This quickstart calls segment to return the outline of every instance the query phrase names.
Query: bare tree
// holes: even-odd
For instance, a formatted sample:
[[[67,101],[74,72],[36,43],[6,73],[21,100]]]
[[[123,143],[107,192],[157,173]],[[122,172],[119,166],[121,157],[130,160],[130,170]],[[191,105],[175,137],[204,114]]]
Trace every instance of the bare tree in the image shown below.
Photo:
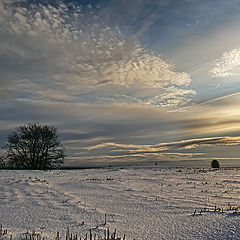
[[[57,167],[64,163],[65,156],[65,150],[58,138],[57,132],[57,128],[53,126],[43,125],[35,123],[31,123],[18,127],[8,137],[7,143],[5,147],[7,151],[8,165],[13,168],[36,169],[44,169]]]

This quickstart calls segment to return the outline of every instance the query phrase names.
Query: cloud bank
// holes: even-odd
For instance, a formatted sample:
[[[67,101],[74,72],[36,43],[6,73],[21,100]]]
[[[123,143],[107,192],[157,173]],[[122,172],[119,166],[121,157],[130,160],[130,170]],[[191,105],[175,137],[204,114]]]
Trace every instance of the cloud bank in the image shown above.
[[[1,71],[0,80],[5,89],[0,95],[3,96],[6,90],[19,98],[26,97],[34,99],[48,99],[52,101],[69,101],[109,103],[115,102],[132,103],[169,107],[174,107],[186,104],[196,92],[188,88],[191,82],[190,74],[175,71],[174,66],[163,59],[160,54],[144,47],[141,43],[141,36],[151,24],[145,24],[135,33],[126,33],[121,30],[121,26],[113,26],[105,21],[98,10],[94,10],[89,6],[75,5],[72,1],[67,4],[60,1],[57,5],[35,4],[24,1],[18,3],[14,1],[0,1],[0,39],[1,43],[0,50],[0,65]],[[149,21],[153,21],[152,17]]]

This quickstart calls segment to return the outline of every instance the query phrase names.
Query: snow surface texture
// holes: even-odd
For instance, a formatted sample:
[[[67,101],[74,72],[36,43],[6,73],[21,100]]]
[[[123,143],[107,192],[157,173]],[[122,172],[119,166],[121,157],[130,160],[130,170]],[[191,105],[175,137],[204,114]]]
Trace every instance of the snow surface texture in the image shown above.
[[[68,226],[72,232],[82,236],[91,229],[93,233],[102,234],[104,228],[117,229],[118,235],[126,234],[127,239],[145,240],[174,239],[192,240],[197,239],[240,239],[240,215],[229,209],[240,205],[240,169],[225,169],[216,171],[204,169],[184,168],[165,169],[155,168],[114,168],[112,169],[70,170],[54,171],[0,171],[0,219],[3,223],[4,227],[14,234],[20,234],[29,231],[43,232],[43,236],[53,239],[58,230],[62,237]],[[224,211],[214,211],[215,205]],[[106,212],[107,223],[104,227],[104,216]]]

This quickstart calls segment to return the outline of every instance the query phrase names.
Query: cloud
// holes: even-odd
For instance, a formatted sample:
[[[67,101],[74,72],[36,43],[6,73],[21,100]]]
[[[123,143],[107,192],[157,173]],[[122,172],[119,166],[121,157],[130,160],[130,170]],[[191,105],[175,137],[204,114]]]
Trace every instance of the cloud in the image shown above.
[[[212,67],[209,71],[210,76],[215,77],[219,77],[223,78],[228,77],[235,77],[240,76],[240,49],[238,48],[230,51],[224,52],[220,58],[216,59]]]
[[[225,137],[204,138],[196,139],[183,140],[177,142],[163,143],[148,145],[122,144],[110,142],[101,143],[83,148],[83,150],[78,156],[84,155],[84,150],[89,151],[88,156],[97,156],[100,154],[104,153],[112,158],[116,157],[116,159],[123,158],[131,159],[137,156],[146,161],[151,160],[171,160],[194,159],[202,155],[206,155],[205,153],[187,152],[200,146],[208,147],[219,146],[217,145],[231,146],[240,145],[240,137],[229,137],[227,136]]]
[[[32,4],[23,4],[24,2],[15,5],[10,1],[0,2],[0,39],[1,43],[0,50],[0,82],[14,96],[36,99],[47,99],[55,101],[69,101],[109,103],[115,102],[132,103],[168,107],[174,107],[186,104],[196,92],[188,88],[191,82],[190,75],[184,72],[177,72],[173,65],[164,60],[160,54],[144,47],[141,43],[141,37],[155,20],[155,14],[151,15],[140,28],[137,33],[127,34],[118,26],[105,22],[100,12],[87,10],[84,6],[71,4],[71,8],[62,2],[56,5]]]
[[[64,102],[40,100],[18,99],[15,104],[15,108],[11,105],[3,111],[2,118],[11,120],[20,123],[27,121],[38,121],[49,122],[59,127],[67,138],[65,139],[82,139],[86,141],[98,137],[111,138],[107,141],[102,140],[101,142],[135,143],[144,144],[154,142],[160,142],[169,141],[199,137],[218,135],[218,136],[233,135],[240,129],[239,122],[240,113],[239,108],[239,93],[225,98],[219,98],[214,101],[208,101],[204,104],[196,105],[181,112],[169,112],[159,108],[156,108],[150,105],[144,106],[138,104],[128,103],[94,103]]]
[[[112,151],[113,152],[126,152],[129,154],[150,153],[159,153],[167,151],[186,149],[190,149],[195,148],[202,145],[206,146],[225,145],[231,145],[231,146],[240,144],[240,138],[239,136],[235,137],[229,137],[228,136],[224,137],[206,138],[196,139],[184,140],[176,142],[165,143],[161,143],[152,145],[145,145],[123,144],[119,144],[111,142],[108,142],[95,145],[84,148],[89,151],[93,150],[102,149],[108,149]],[[172,153],[167,153],[170,154]]]
[[[119,163],[150,162],[159,161],[163,163],[166,161],[198,160],[208,160],[212,158],[212,156],[205,152],[195,152],[198,147],[204,148],[208,147],[227,146],[233,146],[240,145],[240,136],[233,137],[225,136],[223,137],[202,138],[196,139],[191,139],[174,142],[144,145],[140,144],[125,144],[110,142],[101,143],[84,147],[79,151],[75,152],[70,159],[70,164],[84,164],[86,161],[90,164],[94,163],[97,164],[104,164]],[[218,158],[222,157],[217,156]]]

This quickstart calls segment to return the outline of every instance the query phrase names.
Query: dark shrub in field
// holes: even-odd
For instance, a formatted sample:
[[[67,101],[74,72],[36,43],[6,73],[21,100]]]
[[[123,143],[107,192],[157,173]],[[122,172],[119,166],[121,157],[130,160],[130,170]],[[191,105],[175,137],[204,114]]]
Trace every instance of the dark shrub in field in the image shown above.
[[[220,165],[218,161],[217,160],[213,160],[211,163],[211,167],[214,168],[220,168]]]

